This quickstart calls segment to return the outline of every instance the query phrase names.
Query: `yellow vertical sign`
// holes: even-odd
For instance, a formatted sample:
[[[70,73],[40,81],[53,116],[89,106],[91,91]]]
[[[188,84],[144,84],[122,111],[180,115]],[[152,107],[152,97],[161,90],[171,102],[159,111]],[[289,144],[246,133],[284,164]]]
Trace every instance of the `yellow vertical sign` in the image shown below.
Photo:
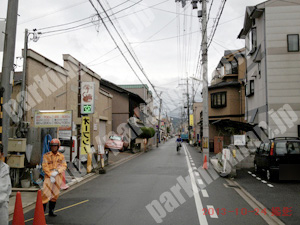
[[[81,155],[85,155],[90,153],[91,152],[90,149],[90,118],[87,116],[83,116],[82,119],[81,136]]]
[[[194,121],[193,114],[191,114],[190,117],[190,126],[194,126]]]

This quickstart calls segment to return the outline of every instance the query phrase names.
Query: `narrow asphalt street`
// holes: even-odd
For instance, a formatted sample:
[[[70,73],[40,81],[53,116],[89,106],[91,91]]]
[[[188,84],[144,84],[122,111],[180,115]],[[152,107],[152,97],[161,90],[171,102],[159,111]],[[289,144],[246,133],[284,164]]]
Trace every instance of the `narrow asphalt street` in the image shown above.
[[[199,224],[269,224],[257,212],[232,188],[226,186],[226,180],[219,177],[211,167],[207,170],[201,169],[202,161],[201,154],[195,149],[185,144],[178,155],[176,151],[175,138],[152,150],[119,166],[105,174],[67,193],[59,198],[56,208],[58,216],[54,218],[46,217],[47,224],[70,224],[74,225],[85,224],[129,225],[136,224]],[[30,220],[35,212],[31,211],[25,215],[25,220]],[[197,185],[203,189],[197,191]],[[25,224],[32,224],[31,220]]]

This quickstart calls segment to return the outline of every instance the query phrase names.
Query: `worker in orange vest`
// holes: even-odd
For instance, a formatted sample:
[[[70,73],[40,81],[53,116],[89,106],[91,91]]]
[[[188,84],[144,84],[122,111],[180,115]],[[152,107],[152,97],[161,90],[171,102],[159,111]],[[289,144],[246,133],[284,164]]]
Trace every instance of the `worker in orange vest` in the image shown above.
[[[42,165],[45,176],[43,187],[42,200],[44,208],[44,211],[46,211],[46,206],[49,201],[49,216],[53,217],[58,216],[54,212],[55,205],[60,193],[60,189],[63,177],[62,173],[66,170],[67,166],[63,153],[58,152],[59,146],[60,148],[60,143],[59,139],[52,139],[50,143],[51,151],[43,155],[43,161]]]

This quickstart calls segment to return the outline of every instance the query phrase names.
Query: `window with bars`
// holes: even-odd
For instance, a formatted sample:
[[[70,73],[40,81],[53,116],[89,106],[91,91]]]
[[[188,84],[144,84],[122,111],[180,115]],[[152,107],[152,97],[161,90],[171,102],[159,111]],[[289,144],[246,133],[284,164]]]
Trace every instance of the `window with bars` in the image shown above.
[[[217,93],[212,93],[211,96],[211,107],[214,108],[219,108],[226,107],[227,103],[226,94],[226,92],[221,92]]]

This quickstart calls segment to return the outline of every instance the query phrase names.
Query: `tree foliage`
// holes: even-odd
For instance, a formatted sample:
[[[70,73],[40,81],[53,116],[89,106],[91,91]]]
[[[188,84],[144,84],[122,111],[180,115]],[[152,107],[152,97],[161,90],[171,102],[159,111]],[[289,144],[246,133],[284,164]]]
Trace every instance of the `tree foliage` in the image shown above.
[[[139,136],[140,138],[144,138],[148,139],[153,137],[155,134],[155,130],[151,127],[141,127],[142,132]]]

